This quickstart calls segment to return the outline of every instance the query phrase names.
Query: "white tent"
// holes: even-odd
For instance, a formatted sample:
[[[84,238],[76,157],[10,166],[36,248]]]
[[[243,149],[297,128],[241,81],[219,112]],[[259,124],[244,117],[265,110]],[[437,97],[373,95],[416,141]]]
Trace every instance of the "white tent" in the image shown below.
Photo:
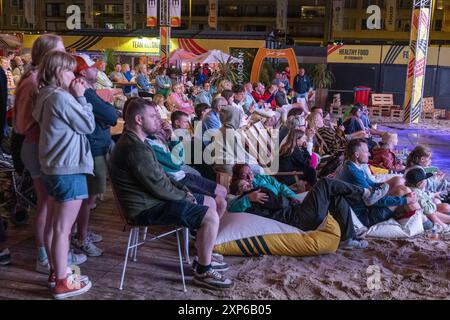
[[[211,50],[203,54],[188,60],[188,62],[195,64],[199,63],[204,64],[206,63],[211,64],[222,62],[227,62],[229,58],[231,63],[237,63],[241,62],[241,60],[237,58],[231,56],[219,50]]]

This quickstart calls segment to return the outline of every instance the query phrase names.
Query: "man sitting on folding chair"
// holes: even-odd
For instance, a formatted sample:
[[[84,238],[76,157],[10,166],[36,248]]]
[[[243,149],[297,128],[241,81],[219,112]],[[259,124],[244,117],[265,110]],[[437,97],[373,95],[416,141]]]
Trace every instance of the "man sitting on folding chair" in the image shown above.
[[[135,98],[127,105],[125,117],[126,128],[114,149],[111,158],[111,179],[123,212],[129,220],[141,225],[181,225],[193,230],[197,230],[196,245],[198,258],[194,258],[194,282],[215,289],[226,289],[232,287],[233,282],[218,271],[225,271],[229,268],[227,264],[212,257],[212,252],[219,225],[219,218],[214,200],[210,197],[191,193],[186,187],[169,177],[159,163],[153,150],[145,141],[148,136],[156,133],[161,127],[160,119],[157,115],[156,104],[141,98]]]

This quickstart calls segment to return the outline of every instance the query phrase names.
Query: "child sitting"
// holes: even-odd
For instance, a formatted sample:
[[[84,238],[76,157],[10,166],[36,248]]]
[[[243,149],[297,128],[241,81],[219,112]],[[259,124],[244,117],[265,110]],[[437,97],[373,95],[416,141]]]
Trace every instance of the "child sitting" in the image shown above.
[[[434,200],[435,200],[436,194],[425,191],[426,185],[426,179],[430,178],[434,174],[427,173],[421,168],[414,168],[409,170],[405,177],[406,181],[406,186],[410,187],[412,191],[416,193],[419,204],[423,210],[424,214],[438,227],[440,232],[450,232],[450,226],[447,225],[450,224],[450,216],[446,213],[450,212],[447,204],[442,204],[437,205]]]
[[[398,137],[396,133],[389,133],[387,132],[382,135],[382,139],[380,147],[375,147],[372,151],[373,158],[370,162],[370,164],[376,167],[387,169],[394,172],[402,172],[405,170],[405,166],[402,163],[396,156],[393,150],[398,142]]]
[[[408,172],[408,171],[414,168],[421,168],[427,173],[435,173],[426,180],[425,190],[431,192],[441,192],[445,194],[447,193],[448,184],[445,178],[445,174],[435,167],[431,167],[431,160],[432,154],[430,149],[421,145],[417,145],[414,149],[408,156],[406,165],[405,176]]]

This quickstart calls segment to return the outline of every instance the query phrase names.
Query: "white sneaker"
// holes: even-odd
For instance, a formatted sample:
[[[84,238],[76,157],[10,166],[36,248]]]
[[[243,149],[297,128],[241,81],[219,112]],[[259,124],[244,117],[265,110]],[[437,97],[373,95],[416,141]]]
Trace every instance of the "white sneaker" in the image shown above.
[[[48,259],[43,260],[45,261],[41,261],[38,259],[36,260],[36,264],[35,271],[39,273],[48,275],[50,270],[50,266],[48,260]]]
[[[88,256],[95,257],[103,255],[103,251],[99,248],[92,242],[87,239],[83,241],[79,240],[76,240],[72,242],[72,243],[77,250],[78,251],[83,253],[87,255]]]
[[[68,259],[67,264],[70,265],[79,265],[87,261],[87,257],[86,255],[82,253],[78,254],[75,254],[71,248],[68,253]]]
[[[87,235],[87,239],[93,243],[101,242],[103,239],[103,237],[102,236],[91,231],[89,231]]]
[[[218,261],[213,257],[212,256],[211,263],[211,268],[216,271],[224,272],[228,270],[229,269],[229,265],[225,262],[222,260],[223,261]],[[198,263],[198,258],[199,257],[195,256],[192,263],[192,267],[193,271],[196,271]]]
[[[232,287],[233,286],[233,282],[231,279],[227,278],[222,274],[212,269],[209,270],[204,273],[199,274],[201,273],[194,272],[194,282],[200,285],[202,285],[208,287],[212,289],[228,289]]]

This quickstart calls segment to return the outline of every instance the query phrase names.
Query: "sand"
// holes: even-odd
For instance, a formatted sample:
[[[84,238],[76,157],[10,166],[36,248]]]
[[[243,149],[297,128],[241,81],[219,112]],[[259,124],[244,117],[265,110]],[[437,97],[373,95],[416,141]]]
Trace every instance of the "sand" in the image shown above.
[[[256,258],[227,258],[232,264],[231,270],[227,273],[234,278],[236,283],[235,288],[227,294],[208,291],[208,293],[221,298],[242,299],[400,299],[450,299],[450,255],[449,251],[450,235],[446,235],[437,241],[427,239],[423,236],[418,236],[414,238],[393,240],[385,239],[369,239],[370,247],[365,250],[344,251],[340,250],[333,254],[303,258],[267,256]],[[376,281],[378,273],[380,281]]]

